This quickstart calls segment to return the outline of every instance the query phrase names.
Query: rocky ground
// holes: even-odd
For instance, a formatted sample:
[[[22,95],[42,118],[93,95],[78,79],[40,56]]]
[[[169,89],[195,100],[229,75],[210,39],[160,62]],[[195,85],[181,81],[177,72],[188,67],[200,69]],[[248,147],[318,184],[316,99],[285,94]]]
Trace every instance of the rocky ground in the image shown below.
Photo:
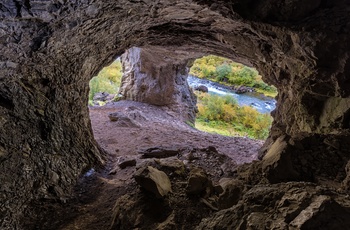
[[[42,207],[46,206],[39,229],[107,229],[111,227],[117,229],[193,229],[203,218],[207,217],[220,209],[230,207],[237,201],[238,197],[231,197],[219,196],[225,189],[234,188],[229,179],[219,180],[223,178],[228,178],[233,176],[238,165],[255,160],[257,156],[257,151],[263,142],[244,138],[228,137],[201,132],[182,121],[169,109],[131,101],[120,101],[100,107],[90,107],[90,115],[95,139],[106,152],[106,166],[100,169],[90,169],[81,179],[75,190],[75,197],[60,205],[54,204],[50,205],[46,203]],[[148,188],[147,184],[153,183],[154,187]],[[169,188],[162,188],[165,183]],[[239,193],[240,188],[236,186]]]
[[[32,219],[25,219],[25,225],[30,229],[92,229],[159,229],[196,229],[200,230],[217,229],[346,229],[350,224],[350,204],[347,193],[343,192],[335,187],[306,182],[269,183],[263,173],[264,163],[256,160],[258,150],[263,142],[239,137],[227,137],[201,132],[182,121],[170,108],[159,107],[137,102],[119,101],[100,107],[90,107],[90,115],[95,139],[105,151],[106,164],[100,168],[90,169],[81,177],[74,191],[74,196],[65,200],[40,200],[32,206],[37,208],[37,216]],[[243,163],[254,162],[250,164]]]

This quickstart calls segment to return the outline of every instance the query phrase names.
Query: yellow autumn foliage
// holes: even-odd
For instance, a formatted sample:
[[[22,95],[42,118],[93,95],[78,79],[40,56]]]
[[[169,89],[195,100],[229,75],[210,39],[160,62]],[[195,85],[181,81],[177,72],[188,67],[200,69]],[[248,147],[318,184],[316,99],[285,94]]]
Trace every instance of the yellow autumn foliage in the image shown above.
[[[105,92],[113,94],[117,93],[118,91],[122,75],[122,66],[120,60],[115,60],[112,64],[108,66],[103,68],[98,74],[97,76],[93,77],[90,81],[89,85],[90,87],[89,100],[92,100],[95,94],[99,92]]]
[[[203,78],[218,82],[222,84],[233,85],[242,85],[254,88],[255,90],[268,96],[275,97],[277,94],[277,90],[276,88],[265,83],[262,79],[257,70],[244,65],[225,58],[212,55],[210,55],[195,60],[190,70],[190,74],[200,78]]]
[[[268,114],[264,114],[260,113],[254,108],[247,106],[240,107],[233,97],[228,96],[222,97],[215,95],[206,94],[202,93],[198,93],[198,101],[197,105],[199,111],[197,115],[197,121],[201,124],[197,127],[202,127],[206,124],[212,128],[210,129],[226,129],[225,133],[231,133],[235,134],[240,133],[243,135],[247,135],[253,138],[259,139],[263,139],[267,138],[272,121],[272,117]]]

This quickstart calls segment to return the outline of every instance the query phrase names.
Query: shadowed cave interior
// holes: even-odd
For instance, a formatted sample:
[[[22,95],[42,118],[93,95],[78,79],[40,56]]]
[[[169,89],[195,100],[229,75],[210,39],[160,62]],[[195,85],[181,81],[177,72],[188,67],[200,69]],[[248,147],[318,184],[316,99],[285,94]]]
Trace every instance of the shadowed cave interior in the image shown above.
[[[7,1],[0,3],[0,124],[1,128],[0,139],[0,229],[34,229],[42,226],[54,229],[70,229],[53,218],[44,220],[42,213],[61,215],[66,212],[79,184],[85,179],[84,174],[93,168],[102,172],[110,160],[94,139],[87,104],[89,81],[101,68],[132,47],[140,47],[142,51],[132,48],[128,56],[131,77],[151,75],[162,87],[149,90],[142,85],[127,83],[123,95],[139,103],[145,102],[159,106],[167,105],[172,112],[182,114],[184,120],[194,119],[191,97],[182,97],[188,93],[177,89],[179,76],[184,74],[188,60],[206,54],[214,54],[254,67],[262,74],[265,82],[275,85],[278,89],[277,108],[272,114],[274,120],[269,137],[259,151],[259,161],[237,167],[226,187],[235,203],[230,207],[209,208],[202,219],[193,215],[183,226],[199,229],[345,229],[349,224],[349,143],[350,105],[349,16],[350,6],[346,0],[330,1],[324,0],[306,1],[200,1],[75,1]],[[136,207],[143,198],[132,200],[125,197],[116,203],[115,197],[110,197],[111,210],[105,211],[104,220],[113,221],[107,224],[116,229],[129,229],[135,227],[142,229],[176,229],[191,208],[181,215],[173,210],[172,199],[146,199],[146,204],[158,206],[163,215],[156,213],[157,219],[147,218],[147,208],[136,215],[126,208],[123,212],[126,216],[118,214],[117,208]],[[84,216],[70,216],[73,223],[75,218],[89,219],[89,212]],[[199,205],[192,208],[198,212],[206,209]],[[91,224],[89,229],[96,229],[98,225]],[[207,148],[205,155],[213,150]],[[191,176],[189,171],[184,180]]]

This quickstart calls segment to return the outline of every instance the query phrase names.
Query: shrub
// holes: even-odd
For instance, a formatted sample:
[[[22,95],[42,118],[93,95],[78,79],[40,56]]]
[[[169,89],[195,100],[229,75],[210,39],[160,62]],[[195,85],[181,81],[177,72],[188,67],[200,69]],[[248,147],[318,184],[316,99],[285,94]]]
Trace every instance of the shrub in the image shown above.
[[[232,73],[232,71],[231,67],[227,64],[222,64],[224,65],[221,65],[217,67],[216,68],[216,79],[219,81],[226,81],[228,80],[228,76]]]
[[[235,134],[239,133],[242,135],[247,135],[253,138],[262,139],[267,138],[272,121],[270,114],[262,114],[253,108],[247,106],[239,107],[234,97],[228,95],[223,97],[217,95],[213,95],[201,93],[198,93],[198,110],[197,121],[202,124],[198,127],[203,127],[204,124],[210,125],[211,128],[216,130],[220,129],[230,129],[230,132],[226,131],[222,133],[231,133]]]
[[[234,72],[230,75],[229,82],[235,85],[243,85],[251,87],[253,87],[256,82],[255,81],[257,75],[258,75],[257,71],[254,70],[248,67],[244,67]]]
[[[237,115],[237,113],[235,107],[229,104],[224,104],[223,107],[224,113],[222,117],[223,121],[227,122],[231,122],[234,121]]]
[[[215,121],[225,120],[226,121],[230,121],[234,119],[235,112],[233,108],[237,106],[237,103],[235,99],[231,96],[227,95],[223,97],[217,95],[213,95],[200,93],[198,97],[198,105],[199,115],[201,118],[210,120]]]
[[[259,116],[259,112],[255,109],[251,107],[247,106],[243,106],[241,109],[240,113],[242,123],[245,127],[250,128],[252,128],[256,125],[253,123],[257,122],[257,117]]]
[[[89,96],[89,100],[93,100],[94,95],[99,92],[106,92],[112,94],[114,94],[118,92],[122,75],[122,68],[120,60],[115,60],[111,65],[104,68],[98,73],[98,75],[92,78],[89,83],[90,89]]]
[[[213,78],[213,77],[215,74],[216,73],[212,71],[207,68],[204,67],[201,73],[201,77],[204,78]]]

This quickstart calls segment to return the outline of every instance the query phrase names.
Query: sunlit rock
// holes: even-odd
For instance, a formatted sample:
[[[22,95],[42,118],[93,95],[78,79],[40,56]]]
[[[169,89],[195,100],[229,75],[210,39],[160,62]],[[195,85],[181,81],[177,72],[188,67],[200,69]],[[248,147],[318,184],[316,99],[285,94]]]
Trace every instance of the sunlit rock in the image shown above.
[[[157,198],[161,198],[165,196],[170,192],[171,192],[171,183],[168,177],[164,172],[152,167],[153,166],[147,166],[149,167],[141,168],[135,173],[134,177],[136,181],[141,187],[150,192],[154,194]]]

